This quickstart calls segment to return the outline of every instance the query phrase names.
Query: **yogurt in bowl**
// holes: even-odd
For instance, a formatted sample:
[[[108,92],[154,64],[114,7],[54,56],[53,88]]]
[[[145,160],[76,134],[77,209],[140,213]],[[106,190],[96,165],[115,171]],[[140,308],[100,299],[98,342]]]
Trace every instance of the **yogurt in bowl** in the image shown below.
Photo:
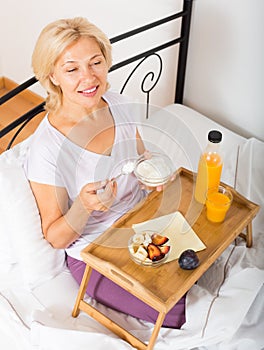
[[[141,182],[145,185],[150,187],[154,187],[162,185],[169,181],[173,173],[173,166],[171,161],[169,157],[164,154],[159,153],[155,152],[150,152],[152,153],[145,154],[139,157],[135,165],[134,173],[140,182]]]

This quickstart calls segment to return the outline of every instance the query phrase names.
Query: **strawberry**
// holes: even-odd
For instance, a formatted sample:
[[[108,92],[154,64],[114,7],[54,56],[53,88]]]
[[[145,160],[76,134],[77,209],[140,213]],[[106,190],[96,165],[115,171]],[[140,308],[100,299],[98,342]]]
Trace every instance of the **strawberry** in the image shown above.
[[[152,233],[151,240],[152,238],[152,243],[157,246],[160,246],[166,243],[167,241],[168,243],[169,238],[165,236],[160,235],[156,233],[154,233],[153,235]]]
[[[165,254],[161,252],[160,248],[155,245],[156,244],[150,243],[147,248],[148,256],[152,261],[157,261],[162,259],[163,257],[164,259]]]
[[[162,253],[166,255],[170,250],[170,246],[160,246],[159,248],[161,252]]]

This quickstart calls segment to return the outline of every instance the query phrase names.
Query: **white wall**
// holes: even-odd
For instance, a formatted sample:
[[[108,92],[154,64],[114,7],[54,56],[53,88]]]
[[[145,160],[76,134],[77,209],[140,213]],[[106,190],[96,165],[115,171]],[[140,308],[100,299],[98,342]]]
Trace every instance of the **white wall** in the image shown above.
[[[264,12],[264,0],[194,0],[193,17],[192,23],[184,103],[188,105],[237,132],[245,136],[254,136],[264,141],[264,124],[262,120],[264,113],[264,104],[262,96],[264,89],[263,57],[264,53],[263,26],[262,16]],[[19,83],[24,81],[33,75],[30,65],[31,54],[37,37],[42,28],[49,22],[62,17],[85,16],[101,28],[110,37],[173,13],[181,8],[181,0],[99,0],[95,1],[83,0],[68,1],[64,0],[46,0],[42,1],[28,0],[19,1],[15,0],[2,1],[0,16],[0,74],[8,77]],[[117,44],[114,48],[114,59],[115,63],[129,56],[137,47],[140,51],[153,45],[150,41],[154,39],[154,45],[164,38],[174,39],[178,26],[177,21],[165,26],[158,32],[153,30],[147,37],[139,36],[126,44]],[[154,94],[151,98],[152,103],[162,106],[173,102],[174,95],[175,62],[177,55],[177,49],[168,49],[161,54],[166,60],[161,82],[159,84],[159,93]],[[110,76],[110,81],[114,89],[118,90],[127,75],[128,68],[115,73]],[[45,95],[39,87],[34,87],[35,92]],[[134,93],[136,88],[133,84],[128,90]]]
[[[42,1],[28,0],[19,1],[15,0],[10,0],[3,5],[4,11],[0,12],[0,36],[1,47],[6,49],[1,50],[3,75],[19,83],[24,81],[33,75],[31,68],[31,55],[36,40],[43,27],[50,22],[59,18],[79,16],[84,16],[101,28],[110,38],[124,32],[177,12],[181,9],[182,0],[170,0],[156,1],[153,7],[153,0],[99,0],[95,1],[83,0],[66,1],[62,0],[46,0]],[[164,25],[160,31],[152,30],[147,36],[139,35],[125,43],[117,43],[114,47],[113,53],[114,63],[120,62],[131,54],[138,53],[162,43],[164,38],[173,39],[180,25],[176,20],[169,25]],[[174,98],[174,89],[176,73],[175,60],[178,51],[173,48],[162,53],[167,60],[166,67],[163,72],[162,79],[159,83],[160,89],[166,93],[152,96],[151,102],[161,106],[171,103]],[[124,81],[133,67],[132,66],[110,75],[110,82],[114,90],[120,90]],[[128,87],[128,91],[140,91],[140,80],[135,88],[135,85]],[[43,89],[39,86],[32,89],[36,92],[44,96]],[[145,101],[145,95],[140,93],[139,100]]]
[[[253,135],[260,139],[264,140],[264,24],[263,16],[264,12],[264,0],[194,0],[193,19],[191,31],[190,44],[184,103],[188,105],[226,126],[245,136]]]

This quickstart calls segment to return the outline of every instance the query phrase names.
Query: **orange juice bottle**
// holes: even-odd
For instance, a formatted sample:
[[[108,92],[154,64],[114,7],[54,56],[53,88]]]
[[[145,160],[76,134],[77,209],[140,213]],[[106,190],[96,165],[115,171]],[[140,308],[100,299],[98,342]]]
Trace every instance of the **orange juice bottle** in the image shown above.
[[[197,202],[204,204],[205,202],[207,189],[217,187],[219,186],[222,171],[222,167],[223,163],[222,158],[219,152],[219,148],[222,138],[221,131],[213,130],[208,133],[208,143],[206,148],[200,158],[198,166],[197,176],[195,190],[195,198]]]

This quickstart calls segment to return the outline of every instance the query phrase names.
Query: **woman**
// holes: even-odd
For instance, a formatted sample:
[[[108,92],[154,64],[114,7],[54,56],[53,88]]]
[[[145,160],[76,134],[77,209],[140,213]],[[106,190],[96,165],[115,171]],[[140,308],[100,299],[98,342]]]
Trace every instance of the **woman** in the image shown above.
[[[35,196],[41,217],[43,233],[48,242],[55,248],[62,248],[66,250],[68,268],[74,277],[80,284],[85,266],[80,257],[80,252],[84,247],[145,196],[145,192],[133,175],[120,177],[117,181],[113,180],[128,159],[134,159],[144,152],[144,145],[134,122],[131,107],[119,94],[108,91],[107,74],[112,62],[111,55],[111,46],[107,37],[95,26],[82,17],[55,21],[47,26],[40,34],[32,56],[32,64],[35,75],[48,93],[46,104],[47,114],[34,134],[25,166],[25,170]],[[138,318],[155,323],[157,312],[94,270],[87,289],[87,293],[103,304]],[[183,298],[170,312],[165,319],[164,326],[179,328],[185,321],[185,299]]]

